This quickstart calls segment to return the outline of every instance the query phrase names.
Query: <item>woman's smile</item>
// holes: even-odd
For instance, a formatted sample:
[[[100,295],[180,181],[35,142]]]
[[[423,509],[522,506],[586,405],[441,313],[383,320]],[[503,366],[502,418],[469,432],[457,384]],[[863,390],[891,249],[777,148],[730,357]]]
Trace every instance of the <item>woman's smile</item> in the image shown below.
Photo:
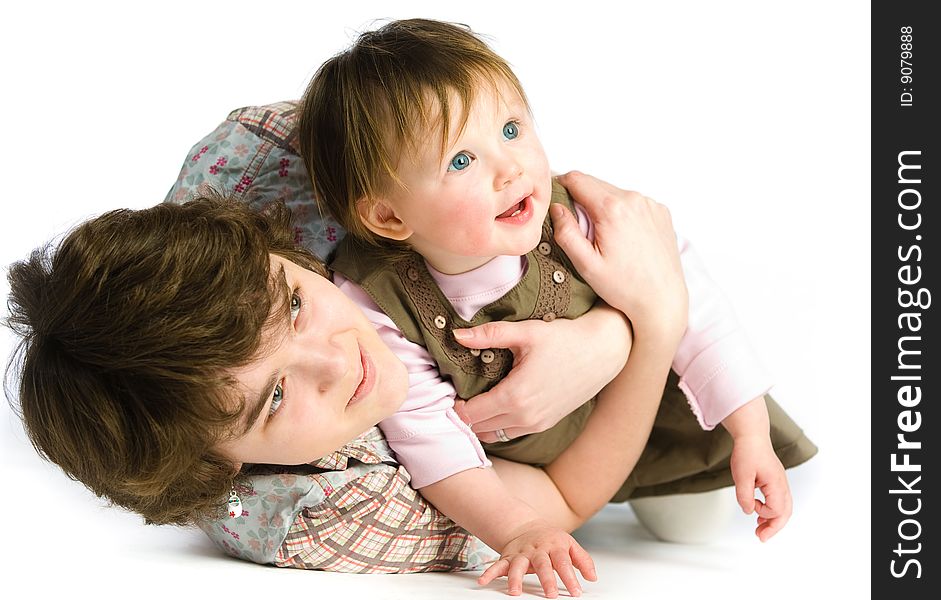
[[[355,404],[370,393],[374,386],[376,377],[375,370],[375,366],[369,356],[368,352],[359,345],[361,368],[361,376],[358,384],[352,396],[346,406],[351,406]]]

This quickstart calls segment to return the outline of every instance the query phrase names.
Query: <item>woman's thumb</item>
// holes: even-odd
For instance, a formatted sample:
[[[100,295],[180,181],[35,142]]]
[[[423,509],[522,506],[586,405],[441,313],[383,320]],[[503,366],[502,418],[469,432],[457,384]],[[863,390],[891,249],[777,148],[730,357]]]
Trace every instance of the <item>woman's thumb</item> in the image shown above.
[[[555,240],[570,259],[578,271],[584,275],[589,259],[593,250],[592,245],[581,231],[573,213],[560,204],[552,204],[549,209],[552,220]]]

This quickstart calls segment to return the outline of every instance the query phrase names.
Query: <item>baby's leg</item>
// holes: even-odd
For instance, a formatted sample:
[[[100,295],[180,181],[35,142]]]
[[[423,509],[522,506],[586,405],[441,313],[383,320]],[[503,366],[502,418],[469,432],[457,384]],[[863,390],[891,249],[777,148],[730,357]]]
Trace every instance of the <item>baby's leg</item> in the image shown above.
[[[727,528],[734,512],[738,508],[733,487],[726,487],[707,492],[648,497],[628,500],[638,520],[647,530],[661,541],[677,543],[694,544],[708,543],[719,538]]]

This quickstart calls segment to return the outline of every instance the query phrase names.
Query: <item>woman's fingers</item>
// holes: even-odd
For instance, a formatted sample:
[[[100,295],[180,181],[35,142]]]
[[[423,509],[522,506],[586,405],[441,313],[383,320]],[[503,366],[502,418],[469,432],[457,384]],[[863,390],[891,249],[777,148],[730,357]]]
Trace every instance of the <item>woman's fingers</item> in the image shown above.
[[[529,330],[534,323],[526,321],[515,322],[501,321],[495,321],[470,328],[453,330],[453,335],[458,342],[466,347],[474,349],[506,348],[512,351],[520,345],[521,341],[530,340],[531,334]]]

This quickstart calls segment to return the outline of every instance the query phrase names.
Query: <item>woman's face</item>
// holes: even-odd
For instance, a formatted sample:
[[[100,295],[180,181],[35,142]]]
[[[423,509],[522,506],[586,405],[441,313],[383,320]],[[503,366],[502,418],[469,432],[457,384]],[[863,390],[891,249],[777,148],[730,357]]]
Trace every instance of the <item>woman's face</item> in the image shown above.
[[[406,368],[379,338],[374,328],[359,309],[328,280],[279,256],[271,255],[272,275],[278,282],[290,311],[283,310],[283,323],[271,327],[263,338],[263,347],[267,350],[260,359],[233,372],[245,399],[242,423],[247,425],[247,433],[219,445],[223,453],[240,463],[301,464],[317,459],[339,448],[397,410],[405,399],[408,381]]]

